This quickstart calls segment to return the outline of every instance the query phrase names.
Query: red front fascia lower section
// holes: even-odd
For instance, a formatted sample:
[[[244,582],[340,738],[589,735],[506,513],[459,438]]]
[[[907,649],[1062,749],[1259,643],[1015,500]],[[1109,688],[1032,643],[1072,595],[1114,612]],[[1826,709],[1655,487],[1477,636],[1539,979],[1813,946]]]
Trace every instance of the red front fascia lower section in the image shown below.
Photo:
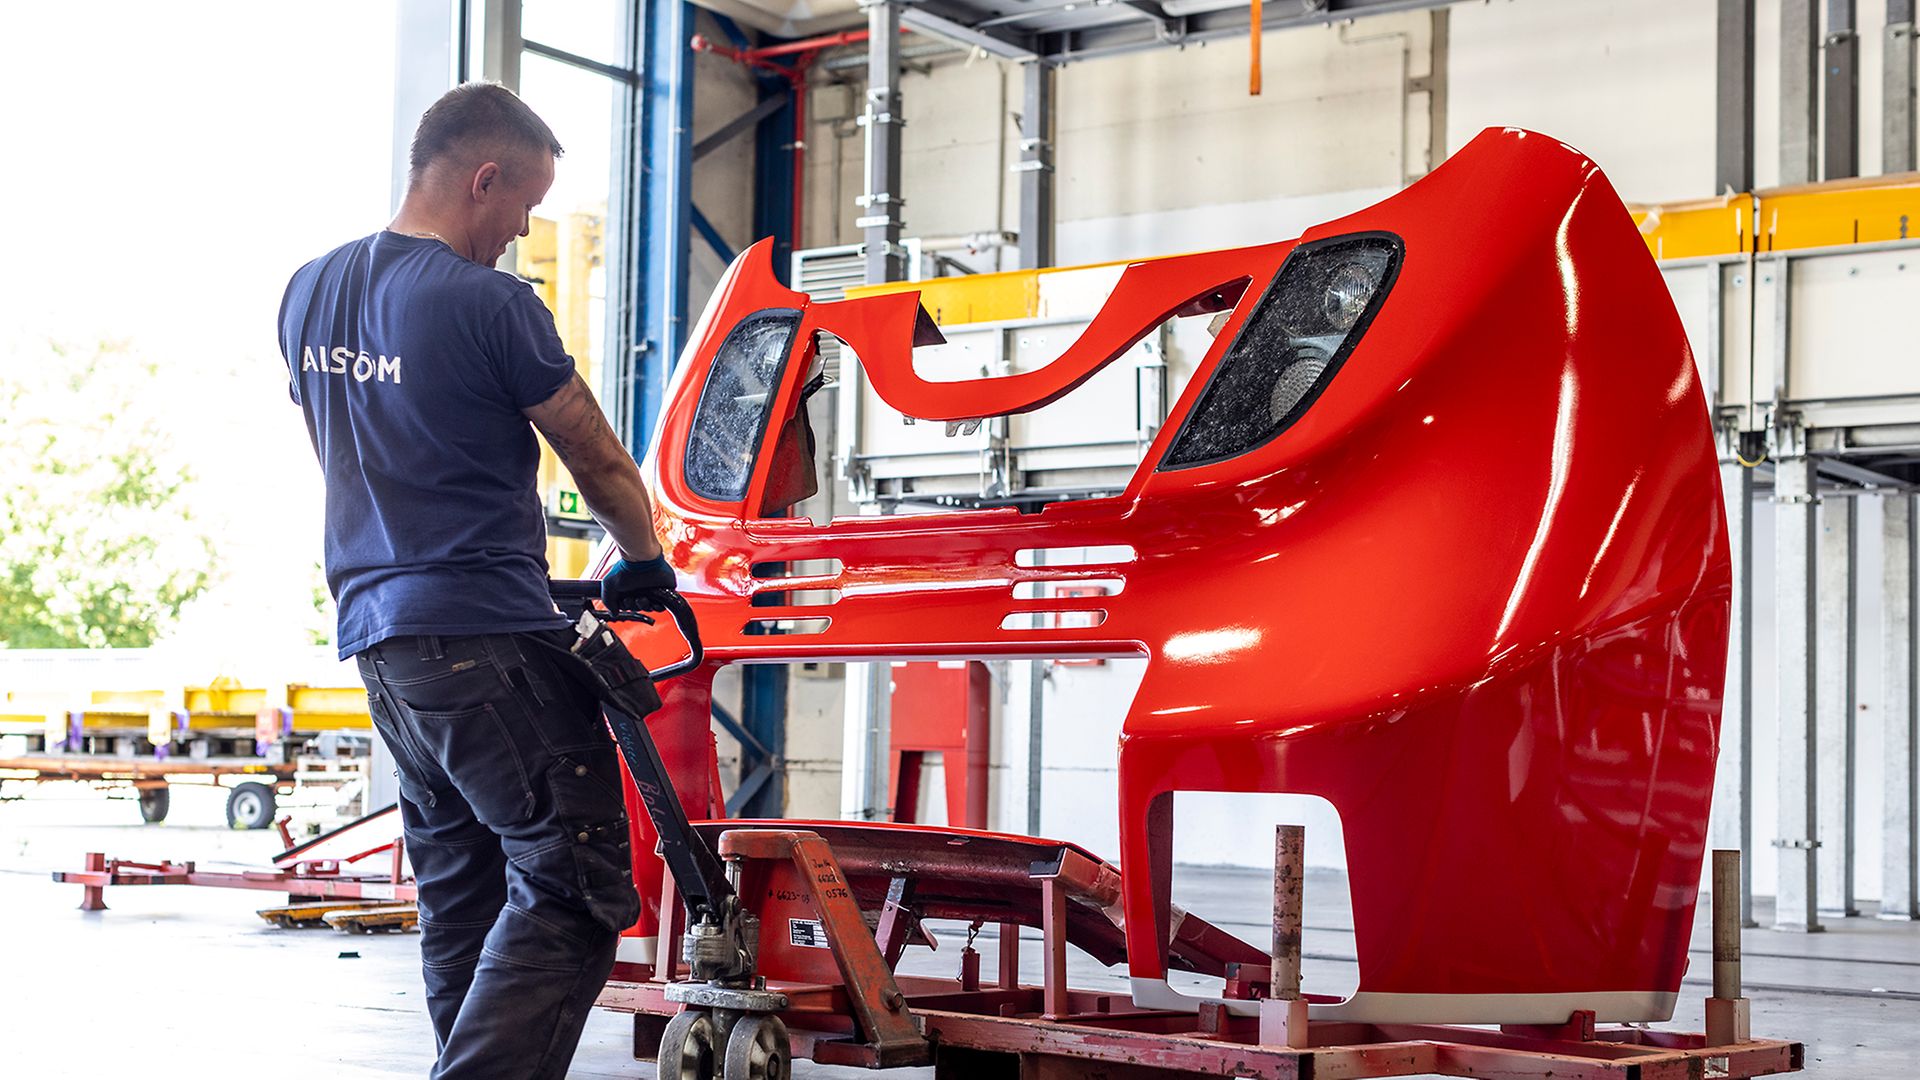
[[[1329,799],[1344,824],[1363,993],[1463,995],[1674,991],[1681,977],[1703,851],[1725,665],[1730,572],[1716,460],[1704,397],[1674,307],[1623,206],[1595,165],[1554,139],[1490,130],[1406,192],[1306,235],[1307,241],[1373,230],[1401,238],[1405,261],[1376,319],[1306,415],[1267,444],[1219,463],[1157,472],[1157,465],[1230,342],[1294,245],[1285,243],[1135,264],[1062,366],[1011,379],[928,385],[911,376],[917,297],[910,293],[816,305],[776,284],[758,247],[731,268],[684,362],[650,467],[663,532],[716,664],[753,660],[1147,655],[1150,664],[1123,728],[1119,804],[1129,965],[1137,978],[1163,976],[1172,791],[1304,792]],[[1171,312],[1219,294],[1235,311],[1124,496],[1045,508],[814,522],[752,518],[769,456],[763,449],[745,501],[719,504],[691,492],[680,475],[696,401],[727,328],[765,307],[803,310],[800,345],[775,393],[768,442],[796,402],[814,329],[847,341],[888,403],[923,418],[972,417],[1031,408],[1059,398]],[[1134,557],[1099,566],[1018,566],[1022,548],[1128,546]],[[671,744],[707,745],[704,689],[652,720]],[[1016,582],[1122,578],[1119,595],[1016,600]],[[1006,615],[1036,609],[1104,612],[1097,628],[1001,629]],[[755,562],[840,559],[841,572],[818,580],[754,579]],[[840,590],[827,607],[750,607],[755,591],[812,587]],[[747,635],[751,618],[828,618],[818,634]],[[686,778],[704,790],[711,768],[689,762]]]

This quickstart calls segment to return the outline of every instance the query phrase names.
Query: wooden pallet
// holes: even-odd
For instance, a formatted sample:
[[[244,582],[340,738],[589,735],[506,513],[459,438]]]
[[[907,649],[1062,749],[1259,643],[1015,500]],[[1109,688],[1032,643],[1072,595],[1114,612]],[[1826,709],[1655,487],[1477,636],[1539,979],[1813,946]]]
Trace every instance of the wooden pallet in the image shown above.
[[[265,921],[282,929],[309,929],[327,926],[326,917],[331,914],[344,911],[360,911],[393,906],[384,901],[316,900],[260,910],[256,913]]]
[[[338,909],[323,916],[324,923],[340,932],[361,934],[376,932],[405,933],[416,929],[418,922],[417,908],[412,903]]]

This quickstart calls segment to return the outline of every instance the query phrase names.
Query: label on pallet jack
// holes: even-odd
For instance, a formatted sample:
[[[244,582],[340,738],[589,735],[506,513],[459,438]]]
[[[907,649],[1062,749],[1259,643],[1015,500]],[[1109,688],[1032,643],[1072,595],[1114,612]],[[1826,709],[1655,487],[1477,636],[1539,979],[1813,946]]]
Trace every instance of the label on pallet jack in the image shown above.
[[[797,947],[830,948],[822,922],[817,920],[789,919],[790,937],[790,944]]]

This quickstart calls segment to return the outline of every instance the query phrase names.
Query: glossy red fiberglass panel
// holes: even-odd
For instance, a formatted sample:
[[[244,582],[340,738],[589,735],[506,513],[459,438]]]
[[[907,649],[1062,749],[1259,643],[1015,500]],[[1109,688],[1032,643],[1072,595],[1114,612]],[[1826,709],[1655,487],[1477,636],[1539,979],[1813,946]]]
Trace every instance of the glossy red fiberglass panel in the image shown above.
[[[1308,232],[1303,242],[1368,231],[1397,236],[1405,250],[1396,281],[1356,348],[1299,420],[1264,444],[1221,462],[1176,469],[1157,467],[1233,339],[1295,244],[1285,243],[1135,264],[1061,370],[1041,378],[926,385],[909,377],[918,303],[912,292],[818,305],[774,282],[759,248],[731,268],[687,354],[651,465],[663,532],[716,664],[776,659],[1145,655],[1149,661],[1120,746],[1122,875],[1130,967],[1141,1003],[1187,1004],[1164,985],[1172,791],[1303,792],[1325,797],[1342,817],[1354,911],[1360,992],[1315,1014],[1374,1020],[1552,1022],[1589,1007],[1605,1019],[1665,1019],[1684,968],[1716,749],[1730,578],[1715,459],[1703,397],[1674,308],[1625,210],[1599,170],[1576,151],[1535,133],[1487,131],[1430,176],[1381,204]],[[1238,298],[1227,325],[1124,495],[1021,514],[1005,511],[809,522],[754,518],[770,455],[762,451],[745,500],[722,504],[693,493],[681,472],[696,401],[727,329],[760,309],[801,311],[799,346],[773,396],[776,419],[794,408],[815,329],[847,341],[889,404],[927,418],[988,416],[1054,400],[1170,312],[1215,294]],[[653,724],[705,807],[708,741],[704,694],[694,686]],[[1121,578],[1118,595],[1026,600],[1016,583]],[[1126,553],[1100,565],[1031,566],[1022,549],[1118,547]],[[814,579],[756,579],[753,563],[837,558],[839,571]],[[808,588],[839,590],[830,606],[766,606],[753,595]],[[755,618],[826,618],[820,633],[747,634]],[[1040,610],[1082,613],[1036,628],[1006,617]]]

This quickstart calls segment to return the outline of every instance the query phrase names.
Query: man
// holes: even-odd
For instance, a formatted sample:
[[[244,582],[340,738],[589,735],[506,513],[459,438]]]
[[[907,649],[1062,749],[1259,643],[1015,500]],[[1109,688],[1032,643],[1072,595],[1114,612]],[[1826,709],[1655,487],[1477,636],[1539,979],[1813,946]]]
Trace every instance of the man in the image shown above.
[[[338,607],[338,650],[357,659],[377,729],[397,760],[406,843],[418,885],[423,972],[439,1053],[433,1077],[539,1079],[564,1076],[592,1002],[610,971],[618,936],[638,915],[618,764],[596,700],[563,666],[572,635],[548,596],[543,513],[535,488],[540,429],[623,554],[603,587],[608,602],[651,607],[677,580],[661,553],[643,480],[560,343],[553,320],[524,281],[492,269],[550,187],[561,148],[546,124],[506,88],[472,82],[448,92],[423,115],[411,148],[409,190],[391,225],[305,265],[291,279],[280,313],[282,351],[326,481],[326,573]]]

